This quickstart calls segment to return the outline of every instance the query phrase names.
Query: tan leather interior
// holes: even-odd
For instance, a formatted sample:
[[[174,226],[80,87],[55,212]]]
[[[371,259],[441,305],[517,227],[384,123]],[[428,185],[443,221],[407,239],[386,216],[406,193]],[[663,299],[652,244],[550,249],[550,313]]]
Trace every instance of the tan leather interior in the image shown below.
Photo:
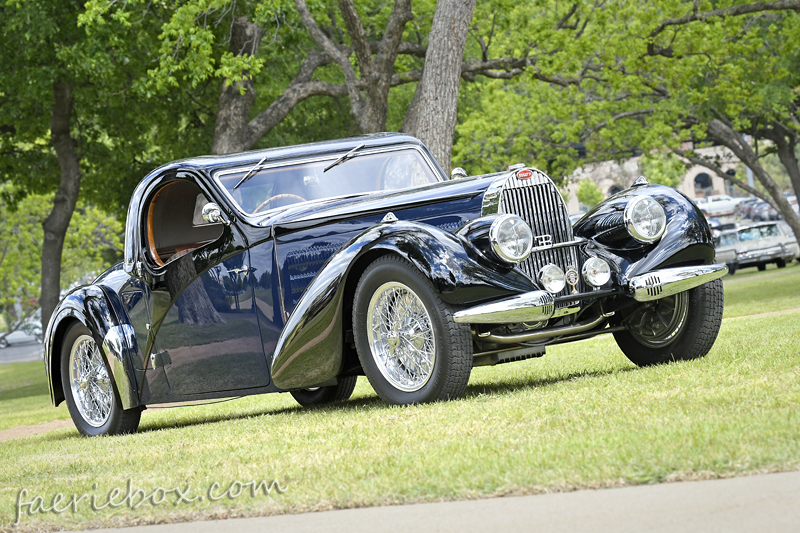
[[[222,224],[209,224],[197,225],[193,224],[198,195],[203,193],[194,183],[187,181],[176,181],[166,185],[157,191],[148,205],[146,222],[147,246],[152,260],[159,267],[177,258],[219,238],[223,230]]]

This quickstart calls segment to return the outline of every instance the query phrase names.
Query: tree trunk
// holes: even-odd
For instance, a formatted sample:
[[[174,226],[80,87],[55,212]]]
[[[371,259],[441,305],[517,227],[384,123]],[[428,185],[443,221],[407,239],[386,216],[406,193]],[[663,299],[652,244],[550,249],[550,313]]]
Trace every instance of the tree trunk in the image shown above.
[[[795,149],[796,145],[793,139],[788,140],[781,135],[777,135],[774,140],[776,143],[778,156],[782,164],[788,173],[795,195],[800,194],[800,167],[798,164],[798,160],[795,154]]]
[[[169,266],[165,278],[168,290],[178,309],[180,324],[186,324],[205,325],[226,322],[217,312],[207,292],[197,274],[192,255],[189,253],[182,256]]]
[[[44,231],[44,240],[42,249],[41,290],[40,304],[42,313],[42,324],[45,328],[59,300],[61,260],[65,236],[78,199],[81,176],[79,162],[74,139],[70,136],[70,124],[72,108],[72,87],[70,83],[56,82],[53,87],[54,97],[54,105],[51,120],[51,141],[57,156],[61,172],[60,183],[55,196],[53,209],[42,224]]]
[[[212,153],[216,155],[232,153],[247,149],[249,114],[257,96],[252,80],[248,77],[244,80],[231,84],[227,79],[223,81],[215,125],[215,129],[212,147]],[[255,55],[258,51],[264,32],[263,28],[244,17],[240,17],[233,22],[231,32],[229,51],[236,55]]]
[[[422,77],[414,97],[415,104],[409,112],[403,126],[404,131],[416,136],[426,144],[445,171],[449,171],[457,114],[457,102],[463,56],[469,26],[477,0],[440,0],[437,4],[428,41],[428,45]]]
[[[751,168],[755,176],[768,192],[773,201],[776,208],[794,233],[796,239],[800,245],[800,220],[777,184],[762,166],[755,153],[739,132],[735,131],[731,126],[717,119],[713,119],[708,124],[707,130],[709,137],[730,149],[744,164]]]

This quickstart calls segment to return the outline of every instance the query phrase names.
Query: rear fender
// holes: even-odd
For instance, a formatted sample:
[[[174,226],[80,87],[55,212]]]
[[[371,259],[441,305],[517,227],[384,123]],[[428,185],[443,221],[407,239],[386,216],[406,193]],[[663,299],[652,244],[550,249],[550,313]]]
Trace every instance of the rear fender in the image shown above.
[[[139,405],[138,394],[131,361],[132,351],[138,350],[133,328],[126,320],[120,321],[115,308],[110,298],[115,297],[98,286],[92,285],[76,289],[66,296],[56,308],[48,325],[44,340],[44,356],[52,404],[56,406],[65,400],[61,377],[61,356],[63,349],[63,339],[68,328],[75,322],[81,323],[90,331],[102,354],[123,409],[130,409]]]
[[[404,221],[396,221],[375,226],[356,237],[334,254],[315,277],[298,302],[279,337],[271,365],[271,375],[275,384],[284,389],[311,387],[335,378],[342,369],[344,341],[344,318],[350,316],[350,310],[345,308],[348,294],[353,291],[364,268],[378,256],[388,253],[394,253],[408,260],[428,278],[443,300],[455,306],[469,305],[480,301],[535,290],[533,283],[522,273],[488,261],[465,239],[426,224]]]

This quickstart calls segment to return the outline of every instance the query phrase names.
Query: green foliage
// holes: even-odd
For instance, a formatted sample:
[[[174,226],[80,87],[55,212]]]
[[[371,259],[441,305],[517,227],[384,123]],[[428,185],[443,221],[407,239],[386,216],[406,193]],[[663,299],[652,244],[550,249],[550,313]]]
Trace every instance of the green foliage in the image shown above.
[[[580,202],[590,208],[594,207],[604,199],[604,195],[603,194],[594,182],[588,179],[584,179],[580,183],[577,190],[577,197]]]
[[[483,79],[472,85],[462,84],[454,160],[474,172],[497,170],[509,162],[530,161],[560,179],[585,162],[617,159],[644,152],[678,146],[682,141],[705,140],[707,120],[720,116],[742,133],[773,119],[796,129],[795,104],[800,77],[800,14],[793,11],[775,11],[736,17],[713,17],[701,22],[671,26],[660,32],[656,31],[665,19],[745,3],[737,0],[694,4],[679,0],[658,0],[647,3],[631,0],[620,0],[602,5],[536,0],[518,3],[489,2],[479,6],[475,24],[480,31],[493,24],[502,30],[492,44],[494,55],[526,55],[532,65],[510,81]],[[470,52],[477,53],[474,40]]]
[[[11,325],[15,319],[10,315],[14,302],[22,304],[23,315],[37,306],[40,288],[41,264],[41,250],[43,238],[42,220],[47,216],[53,203],[53,194],[23,196],[19,191],[7,184],[0,186],[0,226],[5,229],[0,234],[0,305],[5,311],[5,321]],[[62,286],[67,286],[79,280],[100,273],[108,264],[108,251],[117,256],[121,253],[122,226],[116,219],[96,208],[79,204],[72,218],[64,246],[61,269]]]
[[[670,153],[659,152],[652,154],[647,154],[641,157],[640,162],[640,167],[643,174],[650,183],[665,185],[675,188],[680,185],[686,173],[686,165],[679,159]]]

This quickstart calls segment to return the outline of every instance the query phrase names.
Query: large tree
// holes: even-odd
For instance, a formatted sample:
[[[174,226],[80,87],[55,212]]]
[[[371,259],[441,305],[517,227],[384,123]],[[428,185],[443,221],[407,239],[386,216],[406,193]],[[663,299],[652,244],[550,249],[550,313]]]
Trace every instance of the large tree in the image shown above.
[[[800,124],[797,108],[800,79],[800,17],[798,0],[748,3],[734,0],[715,2],[659,0],[645,4],[631,0],[566,4],[541,0],[512,9],[504,17],[540,27],[523,33],[536,36],[535,44],[521,35],[509,34],[506,46],[531,45],[528,58],[546,71],[527,70],[516,82],[501,84],[487,82],[469,89],[464,97],[474,110],[459,125],[455,157],[480,164],[499,157],[532,161],[563,177],[585,161],[629,157],[632,153],[668,149],[692,162],[706,166],[742,188],[766,198],[776,206],[799,238],[800,221],[760,158],[770,153],[777,153],[789,176],[800,176],[795,155]],[[749,166],[767,194],[751,188],[740,178],[722,172],[722,164],[740,160]],[[730,161],[700,157],[695,148],[715,144],[725,148]],[[770,143],[747,143],[745,134]]]

